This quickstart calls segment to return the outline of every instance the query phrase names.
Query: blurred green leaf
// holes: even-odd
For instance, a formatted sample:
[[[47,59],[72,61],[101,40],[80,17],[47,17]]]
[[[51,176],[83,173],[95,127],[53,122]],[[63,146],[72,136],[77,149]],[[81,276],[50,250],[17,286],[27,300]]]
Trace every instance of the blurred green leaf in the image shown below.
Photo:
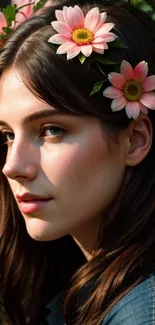
[[[48,0],[41,0],[35,5],[34,10],[35,12],[39,10],[43,7],[44,7],[44,6],[47,1]]]
[[[103,56],[97,56],[96,54],[96,59],[97,61],[106,65],[115,65],[120,63],[117,61],[113,61]]]
[[[146,11],[144,12],[150,13],[154,10],[153,9],[150,4],[149,4],[144,1],[141,3],[140,2],[140,6],[139,6],[141,10]]]
[[[128,48],[128,47],[121,39],[117,39],[115,40],[109,44],[110,47],[119,48]]]
[[[130,0],[130,4],[135,5],[135,6],[140,4],[141,3],[145,2],[143,1],[145,0]]]
[[[7,7],[2,9],[2,13],[3,13],[7,21],[8,25],[8,27],[10,27],[12,23],[12,21],[16,20],[15,19],[16,13],[16,5],[8,5]]]
[[[6,33],[8,34],[12,32],[13,31],[12,28],[7,27],[3,27],[2,30]]]

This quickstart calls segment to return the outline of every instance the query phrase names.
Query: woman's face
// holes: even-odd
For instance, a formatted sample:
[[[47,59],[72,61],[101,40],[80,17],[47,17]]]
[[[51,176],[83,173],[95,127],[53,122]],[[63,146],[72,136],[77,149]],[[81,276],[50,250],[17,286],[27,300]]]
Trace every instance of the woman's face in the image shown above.
[[[8,147],[6,160],[3,171],[7,178],[18,206],[25,221],[27,230],[31,237],[38,240],[51,240],[70,234],[76,237],[82,230],[85,236],[89,236],[89,232],[98,228],[101,218],[100,214],[115,197],[122,183],[125,167],[126,146],[121,139],[121,145],[113,146],[111,152],[107,146],[107,134],[101,129],[101,125],[97,118],[87,117],[68,116],[60,113],[52,107],[38,99],[28,90],[22,81],[19,74],[13,68],[3,74],[0,83],[0,129],[3,134]]]

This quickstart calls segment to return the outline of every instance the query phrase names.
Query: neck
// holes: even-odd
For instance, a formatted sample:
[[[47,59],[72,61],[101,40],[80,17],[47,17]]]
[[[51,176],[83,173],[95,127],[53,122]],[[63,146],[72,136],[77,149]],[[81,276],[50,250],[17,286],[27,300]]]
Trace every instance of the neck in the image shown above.
[[[86,224],[75,230],[72,234],[72,236],[76,243],[79,247],[85,256],[88,261],[93,257],[97,243],[99,231],[101,224],[101,218],[96,218],[95,220],[91,220],[93,221],[88,223],[90,224]]]

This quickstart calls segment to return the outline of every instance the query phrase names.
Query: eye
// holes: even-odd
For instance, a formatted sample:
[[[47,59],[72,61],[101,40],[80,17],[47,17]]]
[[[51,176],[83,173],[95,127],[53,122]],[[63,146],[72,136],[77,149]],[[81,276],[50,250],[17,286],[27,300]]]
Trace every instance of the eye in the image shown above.
[[[66,130],[61,127],[60,127],[56,125],[47,124],[41,127],[41,136],[44,137],[49,140],[54,142],[58,141],[62,139]]]
[[[3,144],[6,144],[13,141],[15,137],[14,133],[10,131],[3,130],[2,132],[1,130],[2,134],[2,138]]]

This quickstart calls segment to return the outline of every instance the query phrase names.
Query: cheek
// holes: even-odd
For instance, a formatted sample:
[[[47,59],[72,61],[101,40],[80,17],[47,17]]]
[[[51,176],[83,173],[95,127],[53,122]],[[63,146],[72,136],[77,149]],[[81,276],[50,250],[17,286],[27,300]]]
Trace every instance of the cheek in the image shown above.
[[[19,184],[15,181],[8,178],[9,179],[7,179],[11,189],[14,195],[17,191],[17,184]]]
[[[42,152],[41,157],[42,157],[41,164],[43,170],[45,175],[56,185],[71,180],[76,179],[82,182],[82,180],[87,178],[87,176],[96,171],[105,160],[105,164],[106,163],[108,152],[106,145],[102,137],[102,141],[97,137],[99,136],[93,137],[88,137],[82,141],[76,142],[69,144],[64,143],[60,145],[50,152],[49,149],[48,153]]]
[[[116,182],[119,177],[119,164],[116,159],[113,159],[109,153],[109,150],[105,141],[102,135],[96,134],[95,135],[85,138],[85,141],[72,144],[62,144],[60,147],[50,154],[46,155],[42,154],[43,159],[42,164],[44,172],[49,180],[50,180],[57,190],[61,196],[63,191],[63,198],[65,193],[65,197],[68,195],[73,195],[84,195],[93,196],[95,191],[102,192],[112,186]]]

